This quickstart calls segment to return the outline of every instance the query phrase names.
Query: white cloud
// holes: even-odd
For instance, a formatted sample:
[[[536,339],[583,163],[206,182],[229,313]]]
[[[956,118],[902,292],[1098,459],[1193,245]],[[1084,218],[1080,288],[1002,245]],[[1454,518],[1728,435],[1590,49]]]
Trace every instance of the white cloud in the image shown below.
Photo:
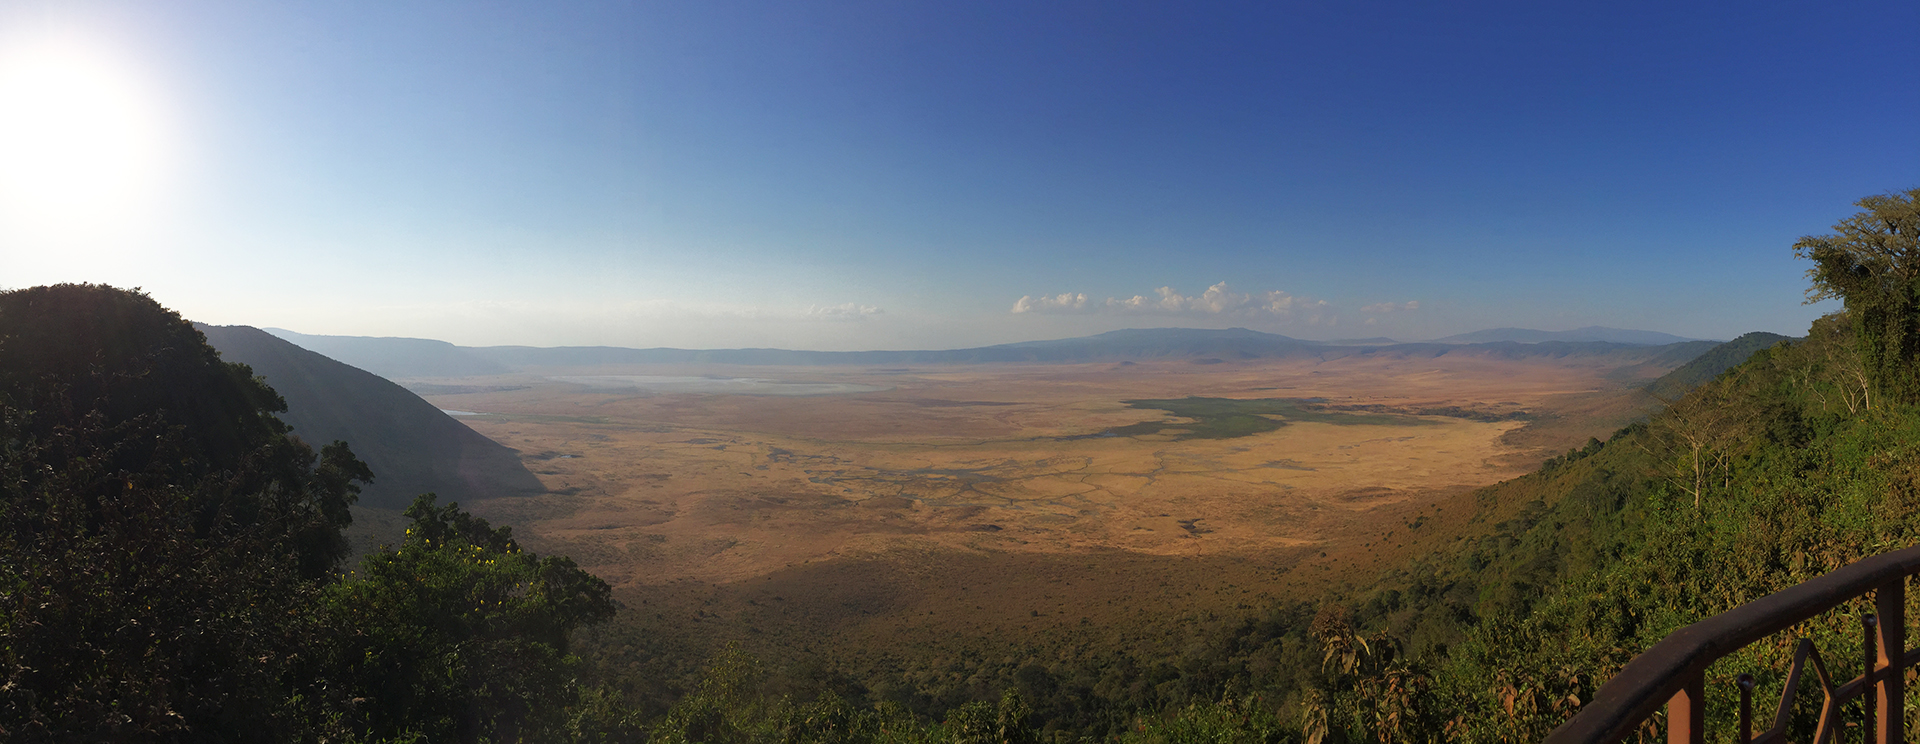
[[[1384,313],[1413,311],[1419,309],[1419,301],[1408,301],[1404,303],[1385,302],[1364,306],[1360,310],[1365,313]]]
[[[1088,297],[1083,293],[1063,293],[1055,296],[1023,296],[1015,302],[1011,310],[1015,314],[1034,312],[1035,313],[1073,313],[1088,311]]]
[[[1185,295],[1169,287],[1160,287],[1152,296],[1138,295],[1127,298],[1108,298],[1100,302],[1091,302],[1085,294],[1067,293],[1049,296],[1024,296],[1015,302],[1011,310],[1014,314],[1031,313],[1067,314],[1076,313],[1092,313],[1116,315],[1153,315],[1306,318],[1317,321],[1322,310],[1328,307],[1327,301],[1301,297],[1277,290],[1255,293],[1234,292],[1226,282],[1219,282],[1197,295]]]
[[[848,302],[837,305],[822,306],[818,305],[810,306],[805,314],[806,318],[820,320],[851,321],[863,320],[870,316],[884,314],[883,310],[879,307]]]

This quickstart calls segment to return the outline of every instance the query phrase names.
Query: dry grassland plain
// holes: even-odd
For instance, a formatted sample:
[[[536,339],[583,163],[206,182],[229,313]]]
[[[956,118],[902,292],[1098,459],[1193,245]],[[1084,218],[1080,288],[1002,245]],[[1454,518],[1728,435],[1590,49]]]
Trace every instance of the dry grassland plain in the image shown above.
[[[1240,609],[1345,582],[1415,549],[1472,508],[1452,504],[1472,489],[1522,474],[1541,459],[1620,426],[1650,402],[1602,365],[1563,360],[1442,359],[1203,363],[1180,360],[1123,364],[937,365],[904,369],[633,366],[534,370],[509,376],[408,381],[461,392],[426,396],[478,431],[519,451],[549,493],[468,505],[483,516],[513,525],[534,550],[567,554],[612,584],[639,618],[718,639],[750,636],[758,643],[881,648],[1011,634],[1098,634],[1114,627],[1149,633],[1165,619]],[[1126,401],[1190,398],[1281,400],[1247,415],[1275,424],[1228,426]]]

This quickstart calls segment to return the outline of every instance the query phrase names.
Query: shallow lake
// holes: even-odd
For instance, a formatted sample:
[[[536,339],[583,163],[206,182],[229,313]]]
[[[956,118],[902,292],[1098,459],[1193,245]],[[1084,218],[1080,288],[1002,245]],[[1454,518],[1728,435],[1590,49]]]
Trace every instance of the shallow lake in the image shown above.
[[[556,376],[547,379],[600,389],[617,390],[638,390],[666,394],[715,394],[801,396],[845,394],[882,391],[890,388],[880,386],[852,383],[791,382],[758,378],[639,375],[608,375],[604,376]]]

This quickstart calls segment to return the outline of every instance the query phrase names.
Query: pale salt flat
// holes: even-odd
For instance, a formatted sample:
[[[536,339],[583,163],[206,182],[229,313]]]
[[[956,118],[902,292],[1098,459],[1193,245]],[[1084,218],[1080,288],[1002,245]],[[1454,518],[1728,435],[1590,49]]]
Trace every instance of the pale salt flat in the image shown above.
[[[758,378],[645,375],[599,375],[595,376],[555,376],[547,379],[599,389],[633,389],[662,394],[703,394],[803,396],[847,394],[885,391],[890,387],[853,383],[795,382]]]

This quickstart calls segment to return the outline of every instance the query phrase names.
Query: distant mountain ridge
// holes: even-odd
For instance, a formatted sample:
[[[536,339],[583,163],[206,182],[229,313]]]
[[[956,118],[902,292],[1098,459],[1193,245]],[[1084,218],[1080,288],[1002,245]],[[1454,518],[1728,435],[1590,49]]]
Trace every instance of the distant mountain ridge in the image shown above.
[[[494,362],[473,355],[463,348],[444,341],[412,338],[309,335],[277,328],[263,328],[266,333],[327,357],[390,379],[412,377],[468,376],[504,373],[510,371]]]
[[[1455,335],[1433,340],[1428,343],[1464,344],[1497,343],[1501,342],[1538,343],[1553,341],[1580,343],[1596,342],[1655,346],[1699,340],[1653,331],[1618,329],[1599,326],[1590,326],[1566,331],[1546,331],[1518,328],[1496,328]]]
[[[275,335],[370,372],[395,379],[457,377],[541,369],[643,364],[716,364],[773,366],[882,365],[965,363],[1086,363],[1163,359],[1218,361],[1291,358],[1328,360],[1357,356],[1428,358],[1451,355],[1505,358],[1614,356],[1622,365],[1648,364],[1678,366],[1716,345],[1713,341],[1685,341],[1662,344],[1554,339],[1526,343],[1510,339],[1470,343],[1398,343],[1385,338],[1334,342],[1314,342],[1242,328],[1217,329],[1153,328],[1117,330],[1090,336],[947,350],[866,351],[810,351],[762,348],[697,350],[668,348],[495,346],[465,347],[424,339],[313,336],[270,328]],[[1652,332],[1603,330],[1641,340],[1669,336]]]

